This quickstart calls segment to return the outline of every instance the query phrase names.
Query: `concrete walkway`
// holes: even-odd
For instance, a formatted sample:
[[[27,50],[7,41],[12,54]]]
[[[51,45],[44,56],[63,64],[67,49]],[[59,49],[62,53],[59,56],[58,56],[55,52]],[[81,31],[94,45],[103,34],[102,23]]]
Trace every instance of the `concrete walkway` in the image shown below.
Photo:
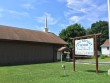
[[[96,64],[96,62],[84,61],[76,60],[76,63],[87,64]],[[98,64],[110,64],[110,62],[98,62]]]

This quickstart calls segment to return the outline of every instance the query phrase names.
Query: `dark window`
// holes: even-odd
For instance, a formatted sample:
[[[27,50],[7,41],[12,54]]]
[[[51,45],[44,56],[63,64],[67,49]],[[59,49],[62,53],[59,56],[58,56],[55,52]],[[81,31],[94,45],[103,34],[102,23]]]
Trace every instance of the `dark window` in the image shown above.
[[[107,50],[109,50],[109,47],[107,47]]]

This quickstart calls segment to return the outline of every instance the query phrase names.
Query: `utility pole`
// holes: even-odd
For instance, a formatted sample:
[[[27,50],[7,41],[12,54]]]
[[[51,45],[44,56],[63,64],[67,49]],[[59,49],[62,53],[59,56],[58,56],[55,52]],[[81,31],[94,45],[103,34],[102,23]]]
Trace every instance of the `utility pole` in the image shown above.
[[[108,0],[108,22],[109,34],[109,57],[110,55],[110,12],[109,14],[110,10],[110,0]]]

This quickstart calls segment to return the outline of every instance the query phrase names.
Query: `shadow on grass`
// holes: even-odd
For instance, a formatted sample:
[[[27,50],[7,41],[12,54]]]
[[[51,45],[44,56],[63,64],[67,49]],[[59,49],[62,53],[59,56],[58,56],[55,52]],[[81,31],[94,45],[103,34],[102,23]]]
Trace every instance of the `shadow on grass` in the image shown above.
[[[27,63],[12,63],[0,64],[0,67],[6,67],[17,66],[30,65],[41,64],[54,63],[56,62],[29,62]]]
[[[88,72],[94,72],[95,74],[96,70],[85,70]],[[98,70],[98,73],[104,73],[108,71],[106,71]]]
[[[59,77],[68,77],[70,75],[62,75]]]

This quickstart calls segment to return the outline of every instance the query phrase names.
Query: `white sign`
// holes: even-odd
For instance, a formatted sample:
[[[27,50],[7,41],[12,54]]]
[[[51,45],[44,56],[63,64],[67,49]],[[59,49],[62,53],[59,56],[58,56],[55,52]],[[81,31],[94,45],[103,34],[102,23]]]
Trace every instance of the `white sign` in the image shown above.
[[[90,55],[88,56],[92,55],[93,57],[94,53],[94,42],[93,38],[91,38],[87,39],[75,40],[75,54],[78,55]]]

